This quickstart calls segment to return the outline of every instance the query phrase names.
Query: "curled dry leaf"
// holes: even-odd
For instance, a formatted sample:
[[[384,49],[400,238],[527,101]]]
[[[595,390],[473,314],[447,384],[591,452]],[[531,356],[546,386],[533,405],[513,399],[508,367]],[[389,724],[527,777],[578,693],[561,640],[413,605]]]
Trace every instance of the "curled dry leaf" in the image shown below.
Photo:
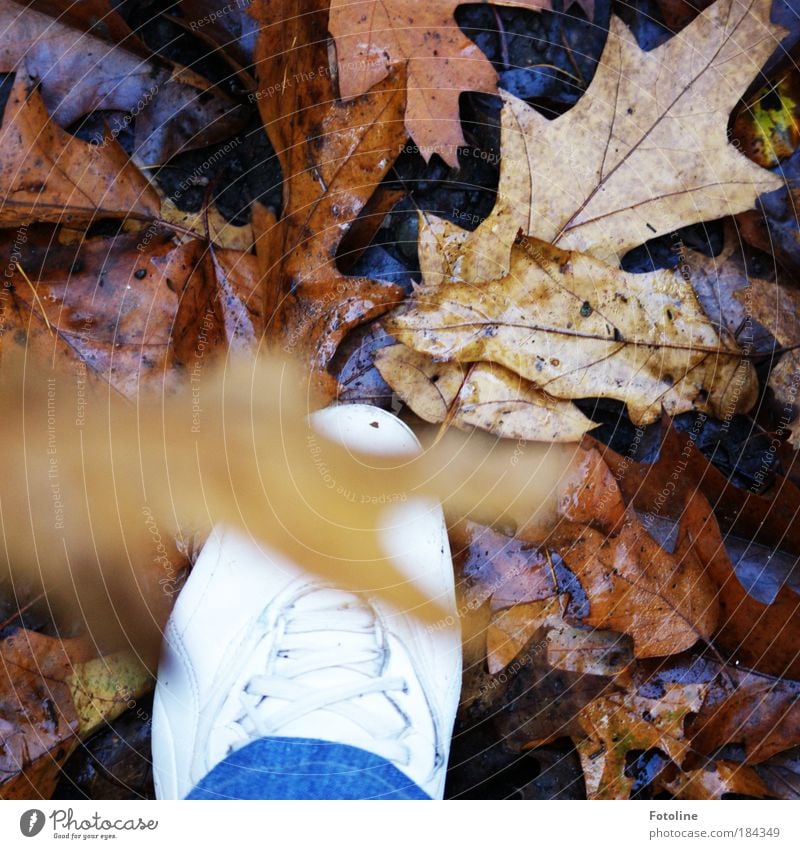
[[[346,277],[337,270],[336,253],[339,244],[399,154],[406,136],[402,118],[406,92],[395,75],[368,94],[344,105],[338,101],[326,49],[327,16],[325,3],[318,0],[282,0],[278,3],[255,0],[247,10],[261,25],[256,51],[258,84],[257,103],[267,132],[279,158],[283,173],[283,216],[276,226],[262,234],[264,271],[268,284],[266,315],[276,346],[308,363],[328,396],[335,396],[335,385],[325,369],[346,333],[359,324],[382,314],[402,299],[400,287],[360,277]]]
[[[444,422],[451,407],[455,404],[455,413],[450,423],[463,429],[477,427],[503,438],[553,442],[578,442],[581,436],[595,426],[574,404],[550,396],[535,385],[496,363],[463,364],[458,362],[441,362],[401,344],[382,349],[376,355],[374,361],[382,376],[398,395],[420,418],[433,423]]]
[[[4,153],[0,165],[0,226],[11,227],[37,221],[55,222],[70,225],[87,224],[99,217],[129,219],[155,219],[159,213],[159,199],[147,180],[133,165],[115,139],[108,137],[102,144],[92,145],[66,133],[50,119],[36,85],[21,72],[16,77],[0,126],[0,145]]]
[[[590,87],[574,107],[553,121],[511,95],[504,95],[501,174],[495,211],[466,241],[467,266],[460,273],[470,282],[501,277],[508,273],[512,246],[519,230],[567,250],[576,250],[615,263],[626,251],[655,237],[702,220],[718,218],[751,208],[759,194],[781,187],[782,180],[753,163],[728,142],[727,129],[730,112],[782,37],[783,29],[770,23],[771,0],[717,0],[676,37],[646,53],[619,18],[613,16],[608,40]]]
[[[657,421],[663,408],[671,415],[697,408],[720,416],[750,409],[758,393],[755,371],[732,340],[721,338],[704,314],[689,284],[678,274],[664,270],[647,274],[628,274],[585,255],[560,250],[538,240],[527,239],[513,250],[509,276],[477,285],[459,281],[418,288],[412,301],[385,322],[388,330],[403,343],[438,359],[465,362],[491,361],[504,366],[557,398],[611,397],[626,402],[631,419],[639,425]]]

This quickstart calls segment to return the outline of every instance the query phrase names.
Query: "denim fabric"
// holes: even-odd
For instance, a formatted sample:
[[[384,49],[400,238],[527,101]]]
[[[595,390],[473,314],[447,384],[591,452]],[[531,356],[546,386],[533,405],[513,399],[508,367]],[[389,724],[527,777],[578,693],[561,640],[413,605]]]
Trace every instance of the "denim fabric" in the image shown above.
[[[232,754],[211,770],[190,793],[186,799],[306,799],[395,799],[418,800],[430,798],[420,787],[388,761],[362,749],[336,743],[312,739],[267,737],[255,740]]]

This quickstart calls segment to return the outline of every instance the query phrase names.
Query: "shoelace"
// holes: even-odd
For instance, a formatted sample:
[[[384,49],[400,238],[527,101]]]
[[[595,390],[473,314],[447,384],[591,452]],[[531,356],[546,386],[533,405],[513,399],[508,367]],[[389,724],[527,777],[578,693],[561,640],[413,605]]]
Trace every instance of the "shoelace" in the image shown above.
[[[398,711],[395,716],[402,718],[404,727],[399,731],[378,712],[366,709],[355,702],[360,696],[406,691],[407,683],[404,678],[384,676],[381,672],[388,649],[380,620],[371,605],[353,594],[335,591],[334,601],[308,610],[296,610],[298,599],[284,610],[278,622],[277,655],[274,659],[282,664],[282,673],[257,675],[250,678],[241,694],[242,713],[236,722],[248,736],[278,736],[285,725],[319,710],[334,712],[358,726],[373,739],[371,751],[391,761],[407,765],[410,755],[408,748],[400,739],[409,728],[409,721]],[[331,668],[349,670],[355,680],[351,684],[323,688],[311,687],[297,679],[305,675]],[[342,634],[351,645],[333,649],[326,647],[336,643],[336,633]],[[328,588],[316,587],[304,593],[306,599],[316,592],[331,592]],[[271,699],[286,701],[286,705],[276,709]]]

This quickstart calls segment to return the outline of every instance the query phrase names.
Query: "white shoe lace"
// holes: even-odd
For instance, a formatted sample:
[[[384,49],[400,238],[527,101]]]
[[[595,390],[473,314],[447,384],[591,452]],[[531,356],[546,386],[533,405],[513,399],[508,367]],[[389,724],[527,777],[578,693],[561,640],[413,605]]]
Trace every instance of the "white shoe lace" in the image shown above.
[[[385,676],[390,651],[382,622],[372,605],[355,594],[323,586],[313,586],[300,593],[282,609],[272,634],[264,637],[272,640],[265,673],[252,676],[240,692],[241,712],[234,720],[246,738],[241,745],[256,737],[280,736],[285,726],[318,711],[329,711],[348,721],[372,738],[370,750],[394,763],[407,764],[411,754],[402,739],[410,727],[410,721],[389,696],[393,692],[408,692],[405,678]],[[373,694],[381,694],[391,703],[380,710],[369,709],[358,700]]]

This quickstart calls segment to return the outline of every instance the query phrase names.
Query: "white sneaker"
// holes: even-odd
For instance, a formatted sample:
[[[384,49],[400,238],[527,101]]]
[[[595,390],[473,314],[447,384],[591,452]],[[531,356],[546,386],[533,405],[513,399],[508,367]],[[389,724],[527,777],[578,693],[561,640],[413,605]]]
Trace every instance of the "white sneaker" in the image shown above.
[[[448,753],[461,684],[461,643],[455,603],[453,569],[441,507],[423,498],[387,506],[384,537],[387,552],[409,580],[453,614],[432,628],[386,604],[321,583],[276,552],[236,531],[216,529],[204,546],[167,625],[153,708],[152,747],[156,794],[159,799],[184,798],[203,776],[233,751],[262,736],[314,738],[355,746],[385,757],[435,799],[443,796]],[[315,413],[311,421],[318,432],[356,451],[375,454],[418,453],[420,446],[411,430],[393,415],[368,405],[341,405]]]

